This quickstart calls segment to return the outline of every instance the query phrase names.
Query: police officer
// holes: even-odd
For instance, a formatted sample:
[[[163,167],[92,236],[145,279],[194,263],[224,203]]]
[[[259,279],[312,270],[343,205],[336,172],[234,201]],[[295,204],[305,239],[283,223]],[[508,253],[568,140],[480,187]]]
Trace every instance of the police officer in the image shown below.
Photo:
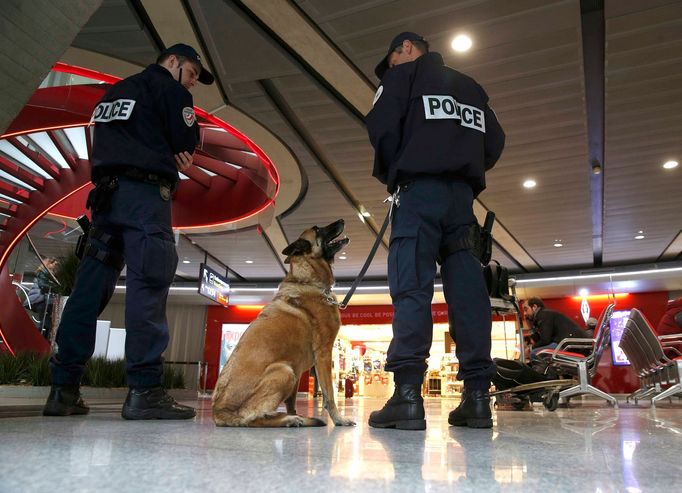
[[[473,200],[485,187],[485,171],[493,167],[503,150],[505,137],[482,87],[471,78],[444,65],[442,55],[428,50],[428,42],[416,33],[404,32],[393,38],[387,54],[374,70],[381,82],[366,120],[370,140],[375,150],[373,175],[395,195],[388,263],[389,287],[394,307],[393,338],[388,349],[386,370],[394,372],[396,390],[382,410],[371,413],[368,424],[376,428],[425,429],[424,408],[420,390],[432,341],[433,328],[431,311],[436,265],[439,260],[450,324],[450,332],[455,342],[459,368],[458,379],[464,380],[463,397],[460,406],[449,414],[449,423],[456,426],[492,427],[492,420],[487,393],[495,368],[491,358],[491,308],[479,260],[469,251],[466,238],[476,221],[473,211]]]
[[[210,85],[215,78],[203,67],[196,51],[188,45],[176,44],[163,52],[155,62],[140,73],[127,78],[110,87],[93,112],[92,120],[95,125],[92,158],[92,181],[96,186],[87,199],[93,220],[87,245],[77,273],[74,289],[65,307],[57,335],[58,351],[51,357],[52,388],[43,411],[43,415],[58,416],[89,413],[81,397],[79,388],[85,365],[94,350],[97,318],[109,301],[122,268],[126,264],[125,351],[129,392],[122,410],[124,419],[187,419],[196,416],[193,408],[179,404],[161,387],[162,355],[168,344],[169,332],[165,313],[167,296],[178,263],[171,224],[171,194],[179,178],[178,171],[184,171],[192,164],[198,131],[190,90],[199,82]]]

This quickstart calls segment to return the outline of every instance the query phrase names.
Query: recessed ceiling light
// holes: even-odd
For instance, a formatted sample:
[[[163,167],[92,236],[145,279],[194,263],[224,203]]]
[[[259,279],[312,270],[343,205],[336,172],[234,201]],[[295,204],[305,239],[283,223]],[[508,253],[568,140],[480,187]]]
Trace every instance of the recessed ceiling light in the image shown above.
[[[340,260],[346,260],[347,258],[347,256],[342,255],[338,257]]]
[[[579,290],[579,295],[584,298],[585,296],[586,298],[589,294],[589,291],[587,289],[583,288]]]
[[[663,168],[666,169],[672,169],[676,168],[679,164],[678,161],[670,160],[663,164]]]
[[[253,264],[255,262],[252,260],[245,260],[245,263],[249,264]]]
[[[523,187],[524,187],[528,189],[534,188],[537,184],[535,180],[531,179],[528,179],[523,182]]]
[[[646,237],[642,234],[639,234],[635,236],[634,239],[639,240],[643,239]]]
[[[452,49],[458,52],[465,52],[469,50],[472,45],[472,41],[470,37],[466,35],[462,34],[457,36],[452,40],[451,45]]]
[[[183,264],[189,264],[192,262],[188,260],[183,260]]]
[[[554,247],[559,248],[563,247],[563,243],[557,242],[556,241],[553,245]]]

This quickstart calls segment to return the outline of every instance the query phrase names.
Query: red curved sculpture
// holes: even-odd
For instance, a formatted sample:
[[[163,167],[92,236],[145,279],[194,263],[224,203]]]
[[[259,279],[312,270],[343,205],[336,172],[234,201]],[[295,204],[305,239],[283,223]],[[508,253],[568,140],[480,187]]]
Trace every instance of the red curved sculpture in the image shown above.
[[[93,108],[108,87],[120,78],[82,68],[58,63],[52,70],[86,77],[101,83],[50,87],[38,89],[4,135],[0,136],[0,296],[3,305],[0,311],[0,333],[6,349],[13,353],[22,350],[49,352],[49,346],[39,333],[16,296],[7,262],[12,250],[31,227],[48,212],[74,218],[84,213],[85,198],[91,188],[89,159],[92,137],[89,121]],[[280,183],[276,168],[264,152],[243,134],[225,122],[195,107],[200,127],[200,143],[195,154],[194,166],[183,175],[174,198],[173,228],[186,229],[222,226],[245,219],[274,206]]]

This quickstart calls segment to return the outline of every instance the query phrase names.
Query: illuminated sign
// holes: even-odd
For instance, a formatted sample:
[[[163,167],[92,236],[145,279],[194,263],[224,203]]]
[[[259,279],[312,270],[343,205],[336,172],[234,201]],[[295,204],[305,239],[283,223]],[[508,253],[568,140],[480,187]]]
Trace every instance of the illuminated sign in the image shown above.
[[[225,276],[221,275],[209,267],[202,263],[200,266],[199,283],[199,288],[198,293],[218,303],[223,306],[228,306],[229,302],[229,282]]]
[[[630,310],[614,311],[609,322],[610,328],[612,359],[614,365],[622,366],[625,365],[631,365],[623,350],[620,347],[620,341],[627,321],[629,317]]]

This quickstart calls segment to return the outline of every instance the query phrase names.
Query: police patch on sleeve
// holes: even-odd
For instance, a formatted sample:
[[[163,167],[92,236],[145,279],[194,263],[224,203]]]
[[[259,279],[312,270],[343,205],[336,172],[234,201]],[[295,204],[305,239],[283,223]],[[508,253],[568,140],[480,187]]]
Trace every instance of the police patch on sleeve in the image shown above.
[[[129,99],[120,99],[110,102],[100,102],[95,108],[90,122],[106,123],[115,120],[128,120],[132,114],[136,101]]]
[[[374,106],[381,96],[383,92],[383,85],[379,87],[375,94],[372,104]]]
[[[188,127],[192,127],[196,121],[196,116],[194,111],[193,108],[189,107],[184,107],[182,111],[183,120]]]
[[[485,116],[483,110],[473,106],[460,103],[451,96],[445,95],[422,95],[425,115],[425,119],[451,119],[460,120],[460,124],[465,127],[475,129],[485,134]]]

